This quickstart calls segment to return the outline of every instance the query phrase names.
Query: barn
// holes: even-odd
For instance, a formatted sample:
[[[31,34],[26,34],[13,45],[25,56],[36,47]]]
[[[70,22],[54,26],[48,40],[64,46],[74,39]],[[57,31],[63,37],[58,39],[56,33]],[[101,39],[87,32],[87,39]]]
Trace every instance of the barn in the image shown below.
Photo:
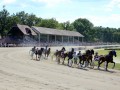
[[[14,25],[8,33],[6,38],[2,41],[4,41],[4,43],[10,43],[8,44],[16,43],[14,44],[27,43],[33,42],[36,40],[34,40],[36,35],[37,35],[29,26],[25,25],[15,24],[17,25]]]
[[[12,43],[17,44],[24,44],[29,45],[27,44],[31,45],[29,44],[34,45],[32,44],[36,45],[34,44],[39,45],[43,45],[47,43],[47,44],[56,45],[74,44],[75,44],[79,43],[83,41],[83,38],[84,36],[78,32],[75,31],[61,30],[49,28],[39,27],[33,26],[30,28],[29,26],[25,25],[15,24],[17,25],[14,25],[8,33],[7,37],[3,40],[3,43],[14,44]]]
[[[78,43],[83,41],[83,38],[84,36],[78,32],[74,31],[62,30],[55,29],[40,27],[32,26],[31,29],[32,27],[32,31],[33,29],[36,33],[39,40],[39,43],[42,43],[40,42],[45,43],[43,42],[47,43],[51,43],[58,44],[56,43],[66,44],[64,43],[71,44]]]

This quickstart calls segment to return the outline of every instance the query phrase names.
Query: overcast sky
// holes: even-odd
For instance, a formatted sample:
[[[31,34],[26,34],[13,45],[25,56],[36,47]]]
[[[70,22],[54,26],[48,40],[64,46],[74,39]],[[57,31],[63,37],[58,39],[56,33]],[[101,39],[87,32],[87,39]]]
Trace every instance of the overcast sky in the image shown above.
[[[76,19],[81,18],[86,18],[91,21],[94,25],[95,26],[111,27],[118,28],[120,27],[120,0],[0,0],[0,11],[2,10],[2,6],[5,5],[5,7],[10,13],[11,14],[22,11],[26,11],[25,12],[30,14],[32,13],[36,15],[37,17],[46,18],[56,18],[57,21],[62,22],[68,21],[72,22]]]

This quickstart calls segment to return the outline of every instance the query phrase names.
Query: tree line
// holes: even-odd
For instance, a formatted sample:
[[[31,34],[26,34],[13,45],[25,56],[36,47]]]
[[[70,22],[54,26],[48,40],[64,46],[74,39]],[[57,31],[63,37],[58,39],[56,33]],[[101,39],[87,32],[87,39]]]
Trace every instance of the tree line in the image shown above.
[[[5,9],[4,5],[3,8],[0,12],[0,35],[2,38],[7,36],[7,34],[13,25],[17,24],[21,24],[31,26],[29,27],[33,26],[44,27],[57,29],[62,30],[64,30],[77,31],[83,35],[84,35],[84,41],[91,42],[111,42],[116,43],[114,42],[120,43],[120,28],[116,29],[118,28],[113,28],[98,26],[97,27],[93,25],[94,24],[87,19],[85,18],[79,18],[74,21],[71,23],[68,21],[61,23],[60,23],[54,18],[48,19],[44,19],[40,17],[38,17],[34,14],[29,14],[23,11],[15,13],[14,15],[14,12],[11,16],[10,13]]]

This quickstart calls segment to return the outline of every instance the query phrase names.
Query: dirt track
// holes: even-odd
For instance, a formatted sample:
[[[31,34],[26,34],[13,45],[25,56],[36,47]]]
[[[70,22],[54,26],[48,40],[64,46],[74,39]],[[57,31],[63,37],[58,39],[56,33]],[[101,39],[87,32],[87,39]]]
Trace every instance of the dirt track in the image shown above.
[[[110,70],[110,72],[108,72],[101,70],[93,70],[88,68],[84,70],[83,69],[71,68],[66,66],[60,65],[59,65],[55,62],[49,59],[50,60],[42,60],[40,61],[30,60],[29,52],[30,48],[0,48],[0,90],[120,90],[120,71],[114,70]]]

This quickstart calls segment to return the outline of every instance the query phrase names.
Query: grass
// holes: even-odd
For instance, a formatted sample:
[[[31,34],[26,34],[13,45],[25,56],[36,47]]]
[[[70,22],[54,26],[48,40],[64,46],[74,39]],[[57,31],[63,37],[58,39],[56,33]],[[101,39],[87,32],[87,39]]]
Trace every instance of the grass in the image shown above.
[[[98,54],[100,55],[104,55],[108,54],[109,50],[97,50]],[[120,62],[120,50],[116,50],[117,56],[118,57],[113,57],[113,59],[115,59],[119,61]],[[120,70],[120,63],[117,63],[116,64],[114,69]],[[113,67],[113,63],[109,63],[108,65],[108,69],[109,67],[110,69]],[[95,61],[95,65],[98,65],[97,61],[96,63]],[[104,66],[104,62],[101,66],[103,67]]]

